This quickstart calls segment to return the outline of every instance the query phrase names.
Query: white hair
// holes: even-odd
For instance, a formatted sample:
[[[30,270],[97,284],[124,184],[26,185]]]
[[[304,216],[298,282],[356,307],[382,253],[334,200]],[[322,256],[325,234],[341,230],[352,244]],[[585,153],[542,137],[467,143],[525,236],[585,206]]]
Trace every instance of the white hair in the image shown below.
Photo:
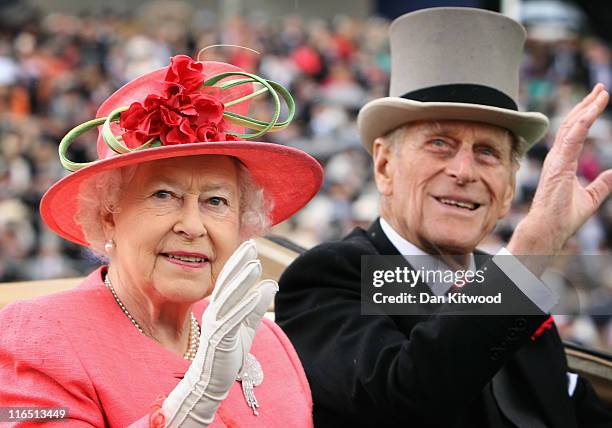
[[[119,209],[119,200],[126,186],[135,175],[137,166],[129,166],[123,168],[104,171],[84,181],[80,186],[78,198],[78,208],[74,219],[81,227],[92,252],[97,256],[105,260],[106,258],[104,247],[106,239],[101,219],[108,213],[117,213]],[[237,158],[232,158],[237,166],[240,201],[239,209],[240,215],[240,236],[245,239],[264,234],[271,225],[270,214],[273,208],[272,202],[267,199],[262,188],[256,184],[247,168]]]

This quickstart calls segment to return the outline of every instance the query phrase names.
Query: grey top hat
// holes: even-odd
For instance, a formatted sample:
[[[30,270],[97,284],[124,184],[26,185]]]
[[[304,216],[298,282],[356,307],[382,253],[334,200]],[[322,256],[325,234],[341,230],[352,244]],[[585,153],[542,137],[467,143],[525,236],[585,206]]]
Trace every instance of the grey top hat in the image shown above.
[[[403,15],[393,22],[390,29],[392,68],[391,73],[390,96],[374,100],[366,104],[359,112],[358,125],[364,146],[370,153],[375,139],[406,123],[421,120],[461,120],[481,122],[506,128],[519,137],[521,153],[525,151],[545,135],[549,121],[543,114],[535,112],[519,112],[517,106],[520,64],[525,36],[525,30],[519,23],[498,13],[472,8],[431,8]]]

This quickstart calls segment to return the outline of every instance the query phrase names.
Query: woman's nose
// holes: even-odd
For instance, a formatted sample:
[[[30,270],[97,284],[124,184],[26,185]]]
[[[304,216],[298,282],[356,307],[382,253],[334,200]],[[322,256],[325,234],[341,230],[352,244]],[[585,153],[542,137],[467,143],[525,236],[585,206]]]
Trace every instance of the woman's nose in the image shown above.
[[[175,232],[189,239],[195,239],[206,235],[207,231],[203,219],[203,214],[200,209],[199,199],[195,198],[184,198],[174,229]]]

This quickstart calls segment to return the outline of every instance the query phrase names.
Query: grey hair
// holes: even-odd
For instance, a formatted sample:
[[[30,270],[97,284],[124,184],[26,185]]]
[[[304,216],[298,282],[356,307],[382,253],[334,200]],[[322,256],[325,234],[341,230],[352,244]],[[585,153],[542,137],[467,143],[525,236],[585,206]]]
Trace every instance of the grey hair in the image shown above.
[[[106,239],[102,223],[102,219],[106,214],[119,212],[119,203],[121,195],[127,185],[136,173],[137,166],[126,167],[102,172],[84,181],[80,186],[78,198],[78,208],[74,219],[81,227],[92,252],[101,259],[106,260],[104,246]],[[262,188],[256,184],[247,168],[237,158],[231,158],[236,162],[238,175],[238,182],[240,197],[240,234],[243,239],[265,234],[271,224],[270,216],[273,206],[272,201],[267,199]]]
[[[399,142],[404,141],[406,132],[408,128],[417,122],[411,122],[400,126],[386,133],[382,138],[388,145],[395,155],[397,155],[401,146]],[[521,144],[520,137],[517,136],[512,132],[504,128],[499,128],[505,131],[505,135],[509,137],[511,141],[511,159],[514,172],[518,169],[521,157],[524,155],[524,150],[525,144]],[[440,128],[441,124],[437,121],[431,121],[430,123],[433,128]]]

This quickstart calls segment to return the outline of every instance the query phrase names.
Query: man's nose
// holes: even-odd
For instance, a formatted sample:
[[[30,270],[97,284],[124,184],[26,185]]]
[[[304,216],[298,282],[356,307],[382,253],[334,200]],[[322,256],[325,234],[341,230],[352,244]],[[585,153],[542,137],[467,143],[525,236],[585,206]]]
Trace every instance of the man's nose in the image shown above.
[[[174,231],[179,234],[188,239],[195,239],[206,235],[207,231],[204,223],[203,214],[200,208],[200,204],[198,198],[192,198],[186,197],[183,201],[182,206],[178,215],[177,221],[174,227]]]
[[[448,175],[454,178],[459,184],[472,182],[476,180],[476,167],[474,155],[470,147],[462,147],[449,162],[446,169]]]

